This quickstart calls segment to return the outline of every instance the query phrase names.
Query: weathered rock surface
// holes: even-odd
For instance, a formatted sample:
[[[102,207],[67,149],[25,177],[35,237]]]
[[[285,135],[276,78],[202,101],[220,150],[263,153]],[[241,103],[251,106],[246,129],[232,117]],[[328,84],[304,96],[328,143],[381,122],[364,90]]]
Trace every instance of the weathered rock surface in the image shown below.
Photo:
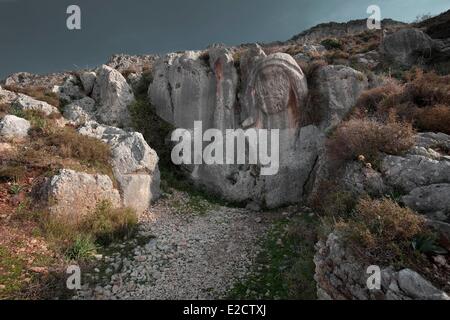
[[[154,61],[160,56],[156,55],[133,55],[121,54],[117,54],[110,57],[106,65],[117,70],[120,72],[127,72],[140,73],[144,71],[144,69],[149,68],[153,65]]]
[[[70,219],[75,219],[84,215],[88,214],[94,210],[98,202],[105,200],[109,200],[114,207],[120,207],[120,197],[119,193],[113,186],[111,179],[107,175],[94,174],[90,174],[63,169],[53,177],[47,178],[44,183],[38,185],[34,191],[34,194],[37,200],[47,203],[50,207],[50,213]]]
[[[130,126],[131,122],[128,106],[135,101],[134,95],[131,88],[126,81],[120,72],[105,65],[102,65],[97,72],[97,76],[93,90],[92,97],[98,103],[97,114],[99,121],[108,125],[123,127]]]
[[[77,125],[83,124],[87,122],[95,119],[95,101],[91,98],[85,97],[82,99],[76,100],[64,107],[63,117],[69,120],[74,124]]]
[[[30,97],[23,94],[18,94],[18,96],[16,100],[12,103],[13,107],[23,111],[31,110],[40,112],[47,116],[48,116],[55,113],[59,113],[59,110],[55,107],[43,101],[40,101]]]
[[[50,90],[55,86],[62,85],[67,78],[71,76],[71,73],[67,72],[53,73],[41,75],[39,74],[34,74],[26,72],[19,72],[11,75],[6,78],[4,84],[7,86],[13,86],[17,88],[24,88],[37,87],[44,88]]]
[[[381,44],[380,50],[385,59],[389,62],[391,62],[403,67],[410,67],[416,64],[422,64],[433,57],[433,52],[436,51],[436,44],[430,37],[423,32],[417,29],[408,29],[410,28],[400,30],[392,34],[386,36]]]
[[[418,187],[421,187],[433,184],[446,183],[450,183],[450,161],[445,159],[441,160],[435,160],[422,155],[409,154],[404,157],[400,156],[394,156],[388,155],[382,160],[381,170],[388,184],[402,191],[407,193]]]
[[[4,89],[0,86],[0,103],[8,104],[12,103],[16,98],[17,100],[17,93]]]
[[[95,72],[91,71],[86,71],[84,72],[83,72],[79,75],[82,86],[86,95],[90,95],[92,93],[96,79],[97,76]]]
[[[450,222],[450,183],[442,183],[440,184],[433,184],[413,189],[410,193],[402,197],[401,201],[409,207],[420,213],[426,214],[428,218],[435,220]]]
[[[161,118],[179,128],[193,128],[194,120],[202,121],[204,126],[212,125],[214,115],[216,100],[216,88],[215,77],[210,68],[202,52],[198,52],[188,51],[188,52],[177,54],[170,54],[155,62],[153,74],[153,80],[149,87],[149,98],[156,111]]]
[[[17,117],[13,115],[7,115],[2,119],[0,121],[0,137],[9,138],[7,139],[14,138],[23,138],[28,135],[28,131],[30,127],[30,122],[25,119]]]
[[[385,185],[381,174],[375,170],[371,168],[369,168],[358,162],[350,162],[346,167],[345,172],[342,179],[343,184],[346,188],[348,190],[354,194],[359,196],[360,195],[367,194],[373,196],[380,196],[387,193],[388,187]]]
[[[368,88],[368,79],[364,74],[349,67],[340,65],[330,65],[321,67],[317,72],[317,78],[313,81],[317,84],[318,98],[318,105],[311,106],[311,108],[317,108],[321,115],[321,122],[320,127],[325,130],[330,129],[338,124],[342,119],[351,109],[355,104],[361,93]]]
[[[58,85],[53,87],[52,91],[58,95],[60,99],[66,102],[70,102],[74,100],[80,99],[86,96],[86,95],[80,86],[81,85],[79,80],[76,76],[72,75],[71,75],[65,79],[62,85]]]
[[[155,151],[149,147],[140,133],[134,132],[127,132],[118,128],[102,125],[91,120],[78,130],[81,134],[97,138],[111,146],[112,156],[111,161],[115,178],[118,182],[123,205],[129,207],[135,208],[139,214],[147,209],[151,201],[156,200],[160,194],[159,183],[160,185],[160,175],[158,165],[158,157]]]
[[[414,271],[409,269],[403,269],[397,272],[391,267],[381,268],[381,284],[380,289],[368,290],[367,280],[370,275],[366,272],[369,266],[359,262],[343,244],[339,236],[335,233],[331,233],[328,237],[326,241],[318,241],[316,254],[314,257],[314,262],[316,266],[315,273],[315,279],[317,283],[318,295],[319,299],[360,300],[374,299],[383,300],[409,300],[413,299],[434,300],[450,300],[449,296],[444,292],[438,289],[420,275]]]

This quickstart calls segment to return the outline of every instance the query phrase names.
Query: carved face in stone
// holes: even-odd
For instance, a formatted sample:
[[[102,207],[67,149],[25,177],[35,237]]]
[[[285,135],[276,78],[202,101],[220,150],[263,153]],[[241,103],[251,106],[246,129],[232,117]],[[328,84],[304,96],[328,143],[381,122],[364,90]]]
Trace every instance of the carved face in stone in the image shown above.
[[[261,110],[265,113],[269,115],[278,113],[288,108],[290,83],[289,79],[284,70],[280,66],[272,65],[265,68],[258,73],[258,77],[255,81],[255,90],[257,93],[257,102]]]

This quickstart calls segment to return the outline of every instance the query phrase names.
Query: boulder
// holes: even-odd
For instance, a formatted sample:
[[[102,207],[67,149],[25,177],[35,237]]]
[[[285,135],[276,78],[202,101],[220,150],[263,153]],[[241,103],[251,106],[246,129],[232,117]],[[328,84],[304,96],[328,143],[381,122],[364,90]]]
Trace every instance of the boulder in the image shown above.
[[[427,215],[427,217],[433,220],[446,221],[450,221],[450,183],[442,183],[438,184],[433,184],[413,189],[410,193],[402,197],[401,201],[409,207],[416,211]]]
[[[380,55],[377,51],[373,50],[365,53],[356,54],[351,57],[351,61],[357,65],[370,70],[374,69],[379,63],[380,59]]]
[[[17,117],[13,115],[6,115],[0,122],[0,137],[9,138],[7,139],[18,138],[23,138],[27,136],[30,128],[30,122],[25,119]]]
[[[79,128],[79,133],[99,139],[111,146],[112,156],[111,162],[113,169],[114,176],[118,182],[123,205],[134,208],[139,214],[147,209],[151,202],[159,197],[160,193],[160,175],[158,165],[158,157],[155,151],[149,147],[141,134],[136,132],[127,132],[121,129],[109,126],[101,125],[92,121],[86,123],[83,127]]]
[[[414,299],[427,300],[449,300],[449,297],[443,292],[435,287],[429,282],[423,278],[420,274],[410,269],[404,269],[398,272],[398,285],[401,290],[407,295]]]
[[[100,201],[109,200],[114,207],[120,207],[120,196],[118,191],[114,189],[112,181],[107,175],[93,174],[89,174],[65,169],[61,169],[59,173],[50,178],[46,178],[44,182],[35,186],[33,193],[35,198],[50,206],[50,210],[51,214],[70,219],[76,219],[92,212]]]
[[[3,89],[0,85],[0,103],[10,104],[15,100],[17,99],[18,94],[14,92],[7,90]]]
[[[402,29],[384,37],[380,47],[380,51],[382,55],[387,62],[393,63],[401,67],[410,67],[416,64],[422,64],[433,57],[433,54],[436,50],[436,44],[429,36],[420,30],[408,28],[409,29]]]
[[[95,119],[95,101],[91,98],[85,97],[82,99],[76,100],[69,104],[64,108],[63,116],[74,124],[77,125],[83,124],[87,122]]]
[[[317,105],[310,106],[312,112],[319,112],[321,116],[321,121],[320,126],[324,131],[329,130],[337,125],[348,113],[355,104],[361,93],[368,88],[368,79],[364,74],[349,67],[341,65],[327,65],[319,68],[314,79],[314,88],[317,98]]]
[[[95,72],[90,71],[87,71],[80,73],[80,75],[79,75],[82,86],[86,95],[90,95],[92,93],[96,79],[97,76]]]
[[[27,111],[30,110],[40,112],[47,116],[54,114],[59,113],[59,110],[55,107],[45,102],[37,100],[26,95],[22,94],[18,94],[17,98],[12,104],[13,107],[23,111]]]
[[[436,160],[422,155],[408,154],[404,156],[405,157],[388,155],[382,160],[381,167],[381,171],[384,176],[386,183],[398,190],[408,193],[416,188],[434,184],[446,183],[450,183],[450,161],[445,159],[443,160]]]
[[[131,118],[128,110],[128,106],[135,101],[134,95],[131,88],[126,81],[126,80],[119,71],[105,65],[102,65],[97,72],[97,76],[93,90],[92,96],[99,106],[97,109],[97,117],[101,123],[109,125],[123,127],[127,127],[131,125]]]

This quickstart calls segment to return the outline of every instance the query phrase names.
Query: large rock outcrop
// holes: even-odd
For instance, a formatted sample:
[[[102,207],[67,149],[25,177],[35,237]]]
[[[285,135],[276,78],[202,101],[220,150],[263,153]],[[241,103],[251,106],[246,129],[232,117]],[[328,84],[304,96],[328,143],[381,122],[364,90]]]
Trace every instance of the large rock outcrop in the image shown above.
[[[181,54],[175,53],[170,54],[155,63],[153,71],[153,80],[149,87],[149,98],[156,111],[161,118],[179,128],[193,128],[194,121],[202,121],[204,126],[212,126],[216,101],[216,87],[214,74],[212,73],[205,55],[201,52],[196,52],[190,51]]]
[[[386,156],[381,163],[381,169],[385,182],[396,190],[402,193],[401,201],[416,211],[425,215],[432,220],[436,220],[448,223],[450,222],[450,202],[449,198],[450,184],[450,157],[441,150],[447,150],[450,145],[450,136],[442,133],[419,133],[416,137],[416,144],[408,153],[403,156]]]
[[[239,75],[234,58],[236,53],[231,49],[215,46],[203,52],[188,52],[168,55],[155,62],[153,73],[153,80],[148,91],[149,98],[159,116],[176,127],[191,130],[194,126],[194,121],[202,121],[203,130],[214,128],[225,134],[225,129],[279,129],[280,152],[278,173],[272,175],[261,175],[261,165],[210,164],[186,165],[192,180],[198,184],[230,201],[239,202],[254,202],[269,207],[298,202],[302,196],[304,189],[317,158],[317,145],[323,136],[322,132],[314,125],[301,127],[300,122],[306,113],[307,87],[306,79],[301,69],[293,58],[289,54],[277,53],[267,56],[259,45],[253,45],[245,52],[240,53]]]
[[[315,270],[315,279],[317,283],[318,299],[357,300],[366,300],[370,299],[385,300],[410,300],[414,299],[427,300],[450,300],[449,296],[444,292],[435,287],[418,273],[410,269],[404,269],[396,271],[391,267],[386,267],[381,269],[381,284],[380,289],[369,289],[367,285],[367,281],[370,274],[366,272],[369,265],[359,262],[344,244],[338,234],[332,232],[325,241],[318,241],[316,255],[314,256]]]
[[[33,193],[36,199],[44,204],[49,206],[50,213],[69,220],[75,221],[79,218],[92,212],[98,203],[105,200],[110,201],[113,207],[120,207],[120,196],[118,191],[114,189],[112,181],[107,175],[93,174],[89,174],[66,169],[62,169],[59,173],[50,178],[48,178],[41,184],[36,185]]]
[[[99,139],[111,146],[112,156],[111,160],[114,176],[118,183],[123,206],[134,208],[139,214],[147,209],[151,202],[159,197],[160,193],[160,175],[158,165],[158,157],[155,151],[149,147],[140,133],[134,132],[128,132],[121,129],[109,126],[101,125],[93,121],[89,121],[83,127],[79,128],[79,133]]]
[[[26,95],[19,93],[14,101],[13,100],[12,106],[17,109],[23,111],[33,111],[40,112],[47,116],[59,113],[59,110],[55,107],[43,101],[37,100]]]
[[[0,121],[0,137],[11,139],[16,138],[23,138],[27,136],[30,128],[30,122],[25,119],[17,117],[13,115],[7,115],[2,119]]]

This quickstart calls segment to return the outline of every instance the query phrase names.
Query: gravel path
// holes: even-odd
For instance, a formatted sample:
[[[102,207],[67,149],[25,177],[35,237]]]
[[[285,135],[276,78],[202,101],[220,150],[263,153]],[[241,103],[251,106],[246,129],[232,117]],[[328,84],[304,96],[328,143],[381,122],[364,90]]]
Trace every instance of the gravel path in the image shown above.
[[[215,206],[202,215],[189,212],[180,212],[180,203],[185,205],[189,201],[187,195],[177,192],[168,198],[161,200],[142,217],[138,238],[146,240],[120,245],[120,250],[104,256],[89,285],[85,284],[77,297],[81,299],[219,299],[225,296],[234,283],[246,275],[253,260],[259,252],[258,240],[264,235],[276,215],[275,213],[254,213],[248,210]]]

